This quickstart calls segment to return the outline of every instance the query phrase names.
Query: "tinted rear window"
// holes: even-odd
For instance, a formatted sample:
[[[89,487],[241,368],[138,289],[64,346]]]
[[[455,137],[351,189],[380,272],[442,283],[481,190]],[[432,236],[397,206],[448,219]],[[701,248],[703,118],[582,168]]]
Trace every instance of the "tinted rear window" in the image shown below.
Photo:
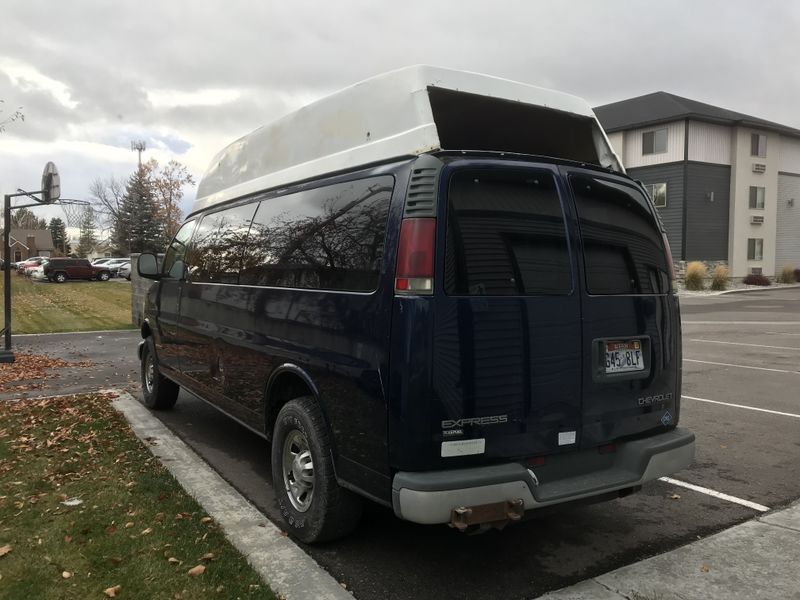
[[[460,171],[450,179],[445,258],[445,292],[452,295],[568,295],[572,288],[572,277],[563,212],[553,176],[549,172],[532,171],[476,171]]]
[[[661,231],[643,193],[631,186],[596,177],[581,175],[572,175],[571,182],[578,214],[584,254],[587,289],[589,293],[601,295],[618,294],[655,294],[668,292],[670,279]]]

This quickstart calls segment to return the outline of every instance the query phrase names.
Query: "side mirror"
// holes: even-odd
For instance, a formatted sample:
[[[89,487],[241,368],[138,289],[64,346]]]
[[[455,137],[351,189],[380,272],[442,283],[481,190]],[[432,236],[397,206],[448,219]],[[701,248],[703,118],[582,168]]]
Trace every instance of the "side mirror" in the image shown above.
[[[137,260],[137,269],[139,276],[149,279],[157,280],[161,277],[155,255],[148,253],[141,253]]]

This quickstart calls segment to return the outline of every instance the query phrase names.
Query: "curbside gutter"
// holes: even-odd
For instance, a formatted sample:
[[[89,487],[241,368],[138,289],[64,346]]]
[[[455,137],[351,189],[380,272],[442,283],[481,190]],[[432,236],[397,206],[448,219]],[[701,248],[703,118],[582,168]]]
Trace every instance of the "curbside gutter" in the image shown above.
[[[268,584],[275,593],[286,600],[306,600],[312,598],[322,600],[353,600],[353,596],[348,592],[328,573],[228,483],[130,394],[116,390],[102,390],[119,395],[112,405],[128,420],[135,435],[145,443],[153,454],[172,474],[178,482],[207,512],[222,528],[226,536]]]

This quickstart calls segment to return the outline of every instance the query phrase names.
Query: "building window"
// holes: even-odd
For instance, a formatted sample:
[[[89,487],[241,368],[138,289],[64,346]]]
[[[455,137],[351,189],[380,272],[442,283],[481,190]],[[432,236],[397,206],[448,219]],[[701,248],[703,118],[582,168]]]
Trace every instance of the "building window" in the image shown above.
[[[749,271],[754,275],[761,275],[763,270],[762,267],[754,267]]]
[[[667,204],[667,183],[656,183],[654,184],[647,184],[644,186],[653,202],[657,208],[664,208]]]
[[[749,191],[749,209],[764,209],[765,193],[765,188],[763,187],[750,186]]]
[[[748,238],[748,260],[763,260],[763,238]]]
[[[642,139],[642,154],[646,155],[664,153],[667,151],[667,128],[664,128],[645,132],[644,131]]]
[[[758,157],[766,158],[766,147],[767,139],[766,135],[753,133],[751,136],[751,156]]]

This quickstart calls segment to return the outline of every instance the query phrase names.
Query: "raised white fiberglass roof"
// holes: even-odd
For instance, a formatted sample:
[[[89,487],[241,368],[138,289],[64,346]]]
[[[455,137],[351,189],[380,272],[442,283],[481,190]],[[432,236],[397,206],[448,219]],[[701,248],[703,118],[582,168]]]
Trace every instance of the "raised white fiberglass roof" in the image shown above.
[[[619,171],[623,170],[589,104],[575,96],[495,77],[428,66],[413,66],[370,78],[314,102],[237,140],[217,154],[200,183],[192,213],[224,201],[322,175],[388,160],[442,150],[491,150],[544,155],[599,164]]]

